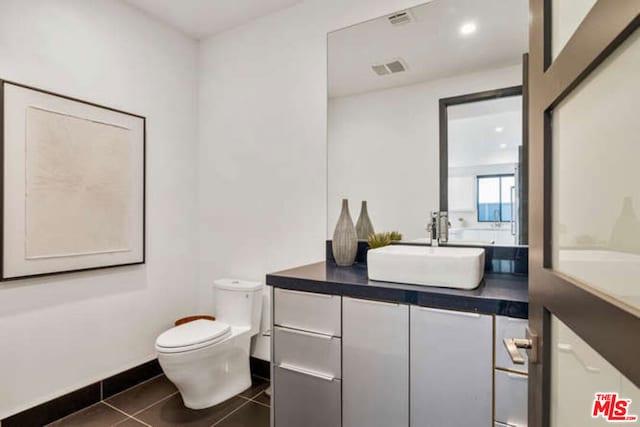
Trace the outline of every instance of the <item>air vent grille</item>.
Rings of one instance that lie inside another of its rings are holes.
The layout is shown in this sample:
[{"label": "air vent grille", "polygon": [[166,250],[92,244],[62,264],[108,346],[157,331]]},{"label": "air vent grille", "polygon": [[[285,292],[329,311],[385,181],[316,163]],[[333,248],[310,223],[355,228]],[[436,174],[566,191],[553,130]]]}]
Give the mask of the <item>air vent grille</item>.
[{"label": "air vent grille", "polygon": [[403,60],[398,58],[382,64],[376,64],[372,66],[373,71],[378,75],[381,76],[403,72],[407,70],[406,64]]},{"label": "air vent grille", "polygon": [[396,13],[390,16],[388,16],[388,20],[392,25],[397,26],[405,25],[414,21],[413,17],[409,11],[407,10],[408,11],[404,11]]},{"label": "air vent grille", "polygon": [[376,74],[381,75],[379,76],[391,74],[390,73],[390,72],[385,65],[373,65],[372,68]]},{"label": "air vent grille", "polygon": [[387,68],[392,72],[390,73],[396,73],[406,71],[406,69],[403,64],[399,61],[393,61],[393,62],[386,64]]}]

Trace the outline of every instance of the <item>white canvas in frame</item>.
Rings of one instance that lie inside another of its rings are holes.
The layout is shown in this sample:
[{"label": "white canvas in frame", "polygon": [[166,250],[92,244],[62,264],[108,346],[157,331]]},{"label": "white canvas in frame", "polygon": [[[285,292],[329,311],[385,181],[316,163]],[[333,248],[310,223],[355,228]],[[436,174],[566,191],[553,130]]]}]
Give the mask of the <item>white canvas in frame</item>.
[{"label": "white canvas in frame", "polygon": [[144,122],[142,118],[4,82],[4,152],[3,279],[137,263],[144,262]]}]

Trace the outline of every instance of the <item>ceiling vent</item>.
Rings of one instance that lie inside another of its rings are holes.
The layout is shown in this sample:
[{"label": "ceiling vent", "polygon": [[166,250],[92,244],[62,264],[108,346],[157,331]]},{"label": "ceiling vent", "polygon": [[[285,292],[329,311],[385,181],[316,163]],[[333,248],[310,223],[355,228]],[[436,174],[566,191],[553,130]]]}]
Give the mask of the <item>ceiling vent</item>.
[{"label": "ceiling vent", "polygon": [[401,58],[397,58],[386,63],[373,65],[372,68],[375,73],[380,76],[398,73],[406,71],[408,67],[405,62]]},{"label": "ceiling vent", "polygon": [[394,14],[387,17],[388,21],[394,26],[400,26],[415,22],[415,20],[413,16],[409,10],[405,10]]}]

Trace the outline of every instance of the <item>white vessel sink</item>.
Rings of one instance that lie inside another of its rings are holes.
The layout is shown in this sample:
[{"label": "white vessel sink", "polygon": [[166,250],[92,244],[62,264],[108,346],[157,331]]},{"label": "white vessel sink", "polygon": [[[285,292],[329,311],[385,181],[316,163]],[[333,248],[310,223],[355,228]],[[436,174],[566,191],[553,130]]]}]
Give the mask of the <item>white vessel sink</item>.
[{"label": "white vessel sink", "polygon": [[464,289],[474,289],[482,282],[484,272],[485,252],[482,248],[433,247],[422,246],[393,245],[380,248],[369,250],[367,254],[368,276],[372,280]]}]

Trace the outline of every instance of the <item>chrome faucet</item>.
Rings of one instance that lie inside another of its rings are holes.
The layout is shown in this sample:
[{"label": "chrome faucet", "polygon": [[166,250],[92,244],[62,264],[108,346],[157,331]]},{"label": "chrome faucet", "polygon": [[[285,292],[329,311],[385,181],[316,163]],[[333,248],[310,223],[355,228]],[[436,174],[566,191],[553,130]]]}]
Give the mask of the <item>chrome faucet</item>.
[{"label": "chrome faucet", "polygon": [[449,228],[451,224],[448,217],[448,212],[441,211],[443,212],[439,212],[439,243],[448,243]]},{"label": "chrome faucet", "polygon": [[428,235],[428,240],[431,246],[437,246],[441,243],[448,243],[448,231],[451,224],[450,223],[448,217],[448,212],[444,212],[432,211],[431,214],[430,221],[426,228]]},{"label": "chrome faucet", "polygon": [[429,243],[433,246],[438,246],[439,232],[439,213],[436,211],[431,211],[431,217],[430,222],[427,226],[428,235]]}]

